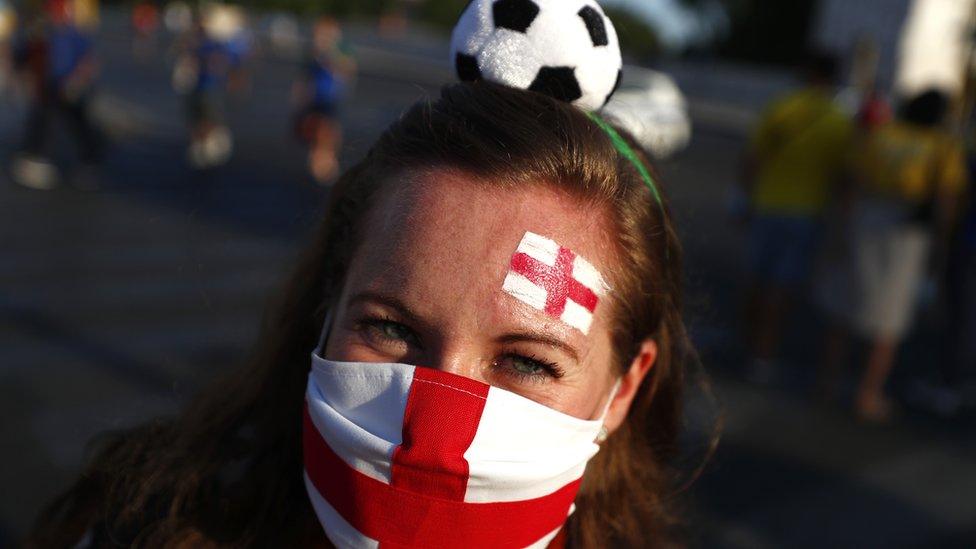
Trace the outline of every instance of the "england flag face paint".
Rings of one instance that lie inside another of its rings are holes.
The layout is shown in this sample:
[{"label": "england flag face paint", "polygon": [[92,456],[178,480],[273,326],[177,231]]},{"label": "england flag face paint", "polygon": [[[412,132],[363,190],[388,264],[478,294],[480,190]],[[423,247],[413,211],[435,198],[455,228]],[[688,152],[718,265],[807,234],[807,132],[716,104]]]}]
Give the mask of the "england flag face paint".
[{"label": "england flag face paint", "polygon": [[584,334],[588,333],[594,312],[599,301],[609,290],[602,276],[593,265],[567,248],[561,246],[553,240],[531,232],[526,232],[511,259],[508,272],[503,284],[503,290],[524,303],[566,323]]}]

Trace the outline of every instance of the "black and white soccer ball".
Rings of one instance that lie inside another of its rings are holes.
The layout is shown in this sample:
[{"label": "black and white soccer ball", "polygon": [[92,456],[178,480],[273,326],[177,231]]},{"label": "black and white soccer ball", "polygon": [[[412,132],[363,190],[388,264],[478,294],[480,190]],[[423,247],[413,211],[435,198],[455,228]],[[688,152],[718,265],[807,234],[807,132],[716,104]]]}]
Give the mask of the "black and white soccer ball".
[{"label": "black and white soccer ball", "polygon": [[452,35],[451,58],[461,81],[486,80],[516,88],[542,92],[590,111],[599,109],[607,102],[619,84],[622,62],[617,34],[610,20],[594,0],[472,0],[460,17]]}]

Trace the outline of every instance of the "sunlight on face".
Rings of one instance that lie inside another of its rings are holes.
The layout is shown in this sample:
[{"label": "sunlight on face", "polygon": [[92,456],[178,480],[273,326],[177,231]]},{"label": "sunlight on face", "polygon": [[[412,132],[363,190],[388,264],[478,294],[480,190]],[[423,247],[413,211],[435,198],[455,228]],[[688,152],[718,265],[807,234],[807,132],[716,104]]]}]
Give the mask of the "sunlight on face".
[{"label": "sunlight on face", "polygon": [[418,175],[384,192],[367,220],[362,243],[349,268],[324,356],[332,360],[370,362],[399,362],[444,370],[504,388],[576,417],[590,419],[598,417],[618,374],[613,371],[609,325],[612,291],[597,302],[587,333],[502,289],[516,250],[527,232],[542,236],[584,258],[607,279],[612,265],[608,225],[603,215],[563,192],[543,185],[528,186],[517,191],[489,188],[458,172],[440,170]]}]

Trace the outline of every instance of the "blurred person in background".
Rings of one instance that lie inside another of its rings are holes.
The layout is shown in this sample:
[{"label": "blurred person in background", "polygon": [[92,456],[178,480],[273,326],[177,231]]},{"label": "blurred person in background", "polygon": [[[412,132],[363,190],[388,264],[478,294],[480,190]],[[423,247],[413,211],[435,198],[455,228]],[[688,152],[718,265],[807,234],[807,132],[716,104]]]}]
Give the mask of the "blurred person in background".
[{"label": "blurred person in background", "polygon": [[891,405],[885,394],[885,385],[896,358],[899,345],[910,326],[920,288],[931,265],[945,265],[946,252],[954,211],[967,180],[963,148],[959,140],[941,129],[950,104],[948,96],[941,91],[929,90],[910,99],[903,105],[897,120],[868,133],[854,145],[851,170],[852,186],[847,212],[844,261],[834,267],[834,280],[819,293],[819,302],[833,322],[827,338],[822,376],[826,385],[835,381],[844,361],[851,332],[868,340],[870,346],[863,375],[856,390],[854,405],[856,415],[864,421],[884,421],[890,417]]},{"label": "blurred person in background", "polygon": [[278,12],[265,17],[265,29],[272,52],[280,58],[289,59],[300,59],[305,52],[304,38],[296,16],[286,12]]},{"label": "blurred person in background", "polygon": [[855,119],[858,129],[869,131],[873,130],[886,124],[892,120],[893,114],[890,106],[884,95],[876,88],[872,86],[863,97],[855,116]]},{"label": "blurred person in background", "polygon": [[250,49],[244,26],[244,12],[238,7],[220,4],[206,6],[198,15],[192,35],[182,45],[183,50],[174,67],[173,84],[177,91],[186,95],[186,107],[189,129],[189,143],[187,155],[190,165],[197,169],[213,168],[225,164],[229,159],[233,150],[232,134],[225,123],[224,112],[227,94],[241,89],[245,84],[243,62]]},{"label": "blurred person in background", "polygon": [[765,111],[754,133],[746,159],[742,183],[749,202],[749,272],[751,283],[747,297],[746,323],[750,356],[746,374],[755,382],[769,382],[775,372],[775,360],[790,304],[809,277],[817,247],[822,215],[835,187],[842,176],[846,151],[851,139],[852,122],[834,100],[835,58],[822,54],[811,54],[805,64],[805,87],[772,103]]},{"label": "blurred person in background", "polygon": [[12,4],[7,0],[0,0],[0,99],[1,101],[12,87],[13,61],[13,42],[17,27],[17,14]]},{"label": "blurred person in background", "polygon": [[162,17],[163,27],[171,34],[177,36],[184,36],[192,30],[194,22],[194,16],[192,8],[185,2],[181,0],[176,0],[166,4],[162,11]]},{"label": "blurred person in background", "polygon": [[150,60],[155,51],[160,21],[160,11],[158,6],[153,0],[137,2],[132,8],[131,15],[131,24],[133,32],[133,56],[141,60]]},{"label": "blurred person in background", "polygon": [[876,38],[870,34],[864,34],[856,40],[851,59],[849,82],[837,95],[837,100],[850,117],[854,119],[858,130],[872,130],[890,121],[893,116],[888,100],[878,87],[877,76],[877,69],[880,53]]},{"label": "blurred person in background", "polygon": [[27,119],[22,153],[14,162],[12,170],[13,179],[22,185],[37,189],[50,189],[57,185],[57,170],[44,156],[51,134],[51,123],[56,115],[63,116],[75,136],[79,146],[81,166],[72,181],[77,187],[89,189],[97,187],[96,169],[102,155],[102,136],[92,121],[90,103],[98,70],[91,39],[87,31],[80,26],[75,16],[75,2],[68,0],[50,0],[45,4],[43,22],[31,30],[18,46],[15,56],[17,65],[26,75],[32,104]]},{"label": "blurred person in background", "polygon": [[330,17],[320,17],[314,25],[311,48],[301,79],[294,85],[293,96],[299,110],[297,117],[297,132],[300,138],[308,147],[308,169],[314,179],[321,184],[330,182],[339,170],[338,151],[341,145],[342,131],[339,119],[339,108],[355,74],[356,64],[348,46],[342,39],[342,31],[337,21]]},{"label": "blurred person in background", "polygon": [[973,188],[973,175],[976,171],[976,160],[971,155],[970,160],[968,199],[964,217],[955,236],[948,261],[946,291],[948,307],[948,356],[942,369],[942,394],[936,397],[937,409],[948,415],[956,414],[965,404],[971,404],[976,396],[976,380],[973,375],[976,370],[976,193]]},{"label": "blurred person in background", "polygon": [[954,232],[946,266],[944,293],[946,310],[945,327],[943,331],[941,366],[934,383],[922,376],[912,385],[909,395],[914,404],[943,417],[952,417],[957,415],[966,407],[976,402],[976,380],[973,375],[976,370],[976,194],[972,187],[973,175],[976,171],[976,160],[970,151],[969,168],[970,185],[958,225]]},{"label": "blurred person in background", "polygon": [[89,35],[94,35],[98,27],[100,20],[99,0],[65,0],[72,3],[75,24],[80,29]]}]

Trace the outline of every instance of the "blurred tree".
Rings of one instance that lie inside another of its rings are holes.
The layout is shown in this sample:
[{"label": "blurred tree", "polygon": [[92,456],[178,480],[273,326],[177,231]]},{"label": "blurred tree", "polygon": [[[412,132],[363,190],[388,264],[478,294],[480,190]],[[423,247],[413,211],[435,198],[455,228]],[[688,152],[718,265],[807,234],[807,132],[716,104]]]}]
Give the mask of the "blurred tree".
[{"label": "blurred tree", "polygon": [[435,27],[446,30],[450,30],[458,19],[461,13],[470,1],[468,0],[427,0],[420,3],[414,11],[416,17],[420,20]]},{"label": "blurred tree", "polygon": [[640,60],[645,61],[659,54],[661,49],[660,41],[657,32],[646,21],[625,8],[615,7],[604,7],[604,11],[613,23],[617,31],[621,47],[625,54]]}]

